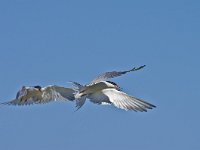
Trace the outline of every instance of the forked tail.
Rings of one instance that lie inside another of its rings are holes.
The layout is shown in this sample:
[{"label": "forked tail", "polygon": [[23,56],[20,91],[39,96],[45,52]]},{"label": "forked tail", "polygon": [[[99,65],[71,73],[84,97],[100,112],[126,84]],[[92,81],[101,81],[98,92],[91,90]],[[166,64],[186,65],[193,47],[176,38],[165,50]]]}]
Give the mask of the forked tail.
[{"label": "forked tail", "polygon": [[78,96],[80,91],[82,91],[80,90],[84,88],[84,86],[76,82],[72,81],[70,81],[73,85],[74,86],[74,90],[77,91],[73,94],[75,94],[76,108],[77,108],[76,111],[80,109],[84,104],[86,100],[86,96],[78,97],[77,94]]}]

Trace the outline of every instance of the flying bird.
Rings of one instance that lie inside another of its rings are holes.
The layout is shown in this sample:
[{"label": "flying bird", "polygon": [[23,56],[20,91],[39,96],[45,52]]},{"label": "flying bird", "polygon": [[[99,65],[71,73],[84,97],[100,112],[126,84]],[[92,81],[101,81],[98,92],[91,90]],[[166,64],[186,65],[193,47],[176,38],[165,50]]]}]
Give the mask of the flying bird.
[{"label": "flying bird", "polygon": [[76,91],[75,95],[76,103],[77,110],[83,106],[86,100],[87,99],[96,104],[100,104],[102,105],[107,104],[111,104],[118,108],[120,108],[126,110],[140,111],[141,112],[147,111],[147,109],[151,109],[155,107],[154,105],[147,102],[143,100],[129,95],[122,91],[119,85],[111,81],[108,81],[108,79],[123,75],[124,74],[135,71],[139,70],[145,67],[145,65],[137,68],[134,68],[130,70],[124,71],[117,71],[107,72],[100,75],[95,78],[90,84],[86,85],[82,85],[76,82],[72,82],[75,86],[74,90]]},{"label": "flying bird", "polygon": [[11,105],[23,105],[38,104],[42,104],[47,103],[51,101],[62,100],[67,100],[72,101],[76,98],[74,98],[74,93],[75,91],[73,89],[69,88],[62,87],[54,85],[50,85],[45,87],[43,87],[36,85],[38,86],[22,86],[22,88],[18,91],[15,99],[7,102],[2,103],[0,104]]}]

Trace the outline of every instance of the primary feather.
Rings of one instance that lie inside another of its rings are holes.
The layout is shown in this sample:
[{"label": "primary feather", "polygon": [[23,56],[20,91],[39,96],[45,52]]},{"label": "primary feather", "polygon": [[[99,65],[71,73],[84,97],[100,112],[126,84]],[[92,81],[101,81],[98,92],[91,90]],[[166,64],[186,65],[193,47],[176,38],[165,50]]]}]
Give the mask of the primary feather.
[{"label": "primary feather", "polygon": [[118,71],[106,72],[96,77],[91,83],[97,83],[98,82],[108,80],[106,79],[117,77],[127,73],[130,72],[136,71],[141,69],[145,67],[147,65],[142,65],[144,66],[141,66],[137,68],[135,68],[135,67],[129,70],[125,71]]}]

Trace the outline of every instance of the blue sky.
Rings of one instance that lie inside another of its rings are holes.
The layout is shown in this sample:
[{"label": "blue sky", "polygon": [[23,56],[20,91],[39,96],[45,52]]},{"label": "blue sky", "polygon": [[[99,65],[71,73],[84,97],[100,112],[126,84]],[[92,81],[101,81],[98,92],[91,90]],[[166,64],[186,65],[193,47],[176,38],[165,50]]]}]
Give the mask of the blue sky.
[{"label": "blue sky", "polygon": [[123,149],[154,150],[200,149],[199,110],[200,101],[199,86],[200,27],[200,1],[188,0],[149,1],[145,0],[137,1],[78,1],[51,1],[43,0],[39,1],[29,0],[2,0],[0,4],[0,67],[1,71],[0,86],[1,93],[0,102],[12,100],[22,85],[39,85],[44,86],[52,84],[71,87],[68,81],[75,81],[86,84],[99,74],[106,71],[130,69],[135,66],[146,65],[143,70],[125,75],[111,80],[118,83],[129,94],[143,99],[156,105],[158,107],[145,113],[126,112],[111,106],[100,106],[87,102],[79,111],[75,112],[74,104],[70,102],[54,102],[44,105],[35,105],[28,107],[19,107],[9,106],[0,108],[0,149],[5,150],[31,150],[56,149],[63,150],[94,149],[98,150],[107,149],[119,150]]}]

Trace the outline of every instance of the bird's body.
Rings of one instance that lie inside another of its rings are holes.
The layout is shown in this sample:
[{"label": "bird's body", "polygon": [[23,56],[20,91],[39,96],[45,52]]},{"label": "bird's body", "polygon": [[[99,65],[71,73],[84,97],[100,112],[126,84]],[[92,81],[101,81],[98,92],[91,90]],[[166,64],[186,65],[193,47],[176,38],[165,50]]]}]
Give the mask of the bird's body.
[{"label": "bird's body", "polygon": [[63,100],[69,100],[71,101],[75,99],[74,97],[74,93],[75,91],[73,89],[69,88],[62,87],[54,85],[48,85],[50,86],[43,87],[43,88],[39,86],[24,86],[18,91],[15,99],[8,102],[3,103],[1,104],[14,105],[23,105],[36,104],[47,103],[51,101],[62,99]]},{"label": "bird's body", "polygon": [[79,92],[75,94],[75,98],[77,99],[85,95],[89,95],[98,91],[100,91],[107,88],[114,88],[116,87],[112,84],[106,81],[102,81],[100,82],[99,82],[92,84],[84,86]]},{"label": "bird's body", "polygon": [[131,70],[118,72],[116,71],[111,72],[107,72],[99,76],[89,84],[84,86],[76,82],[73,82],[74,84],[77,88],[75,89],[77,92],[75,95],[76,100],[76,104],[78,108],[78,109],[82,107],[85,102],[87,98],[92,102],[98,104],[111,104],[119,108],[126,110],[130,110],[139,111],[144,112],[142,111],[147,111],[147,109],[151,109],[155,106],[138,98],[129,95],[121,91],[121,88],[115,83],[111,81],[106,81],[107,79],[119,76],[128,72],[138,70],[144,67],[145,66],[141,66],[141,67],[135,69],[135,68]]}]

